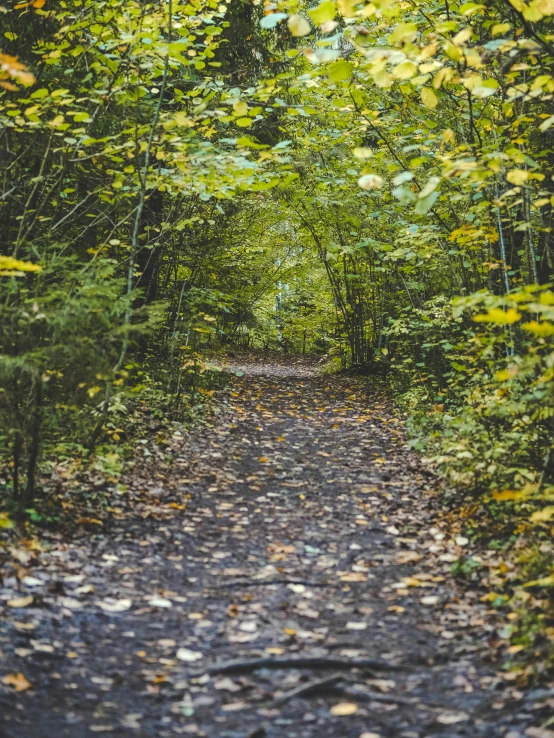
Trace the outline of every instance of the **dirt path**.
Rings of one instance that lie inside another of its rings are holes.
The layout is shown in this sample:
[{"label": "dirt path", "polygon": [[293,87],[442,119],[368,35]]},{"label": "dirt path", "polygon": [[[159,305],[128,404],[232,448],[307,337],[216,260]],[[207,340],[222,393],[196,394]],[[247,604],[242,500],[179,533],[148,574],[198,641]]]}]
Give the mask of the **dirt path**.
[{"label": "dirt path", "polygon": [[[422,738],[426,736],[517,737],[541,716],[490,661],[499,625],[480,599],[482,592],[462,589],[450,577],[451,562],[461,555],[467,542],[440,529],[433,483],[407,448],[401,431],[383,399],[359,395],[348,380],[319,378],[307,367],[250,367],[221,394],[229,403],[207,426],[187,440],[175,435],[165,451],[138,444],[136,465],[130,476],[128,495],[141,494],[132,518],[121,512],[111,530],[66,542],[57,539],[17,576],[4,577],[1,635],[2,675],[23,675],[33,686],[15,693],[15,684],[0,687],[0,735],[5,738],[79,738],[96,734],[163,738],[178,735],[218,738]],[[217,665],[237,660],[244,666],[218,670]],[[167,451],[175,458],[168,475]]]}]

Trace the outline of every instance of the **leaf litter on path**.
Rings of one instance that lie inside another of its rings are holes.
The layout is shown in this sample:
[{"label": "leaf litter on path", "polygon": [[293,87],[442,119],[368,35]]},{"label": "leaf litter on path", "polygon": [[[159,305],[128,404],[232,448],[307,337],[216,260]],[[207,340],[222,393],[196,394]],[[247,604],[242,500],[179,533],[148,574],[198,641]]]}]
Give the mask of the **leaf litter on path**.
[{"label": "leaf litter on path", "polygon": [[77,531],[73,539],[45,532],[42,543],[30,552],[22,545],[2,567],[0,648],[3,658],[1,735],[7,738],[85,738],[92,732],[163,738],[186,735],[210,738],[373,738],[471,735],[476,738],[502,737],[508,732],[538,736],[551,705],[526,701],[525,691],[505,676],[495,658],[502,645],[499,618],[472,584],[453,581],[450,566],[471,547],[459,531],[450,532],[435,479],[407,448],[402,426],[385,396],[367,392],[347,377],[320,377],[310,363],[289,361],[280,365],[248,364],[232,367],[241,373],[219,396],[217,412],[189,436],[182,431],[139,444],[123,487],[113,490],[114,517],[110,524]]}]

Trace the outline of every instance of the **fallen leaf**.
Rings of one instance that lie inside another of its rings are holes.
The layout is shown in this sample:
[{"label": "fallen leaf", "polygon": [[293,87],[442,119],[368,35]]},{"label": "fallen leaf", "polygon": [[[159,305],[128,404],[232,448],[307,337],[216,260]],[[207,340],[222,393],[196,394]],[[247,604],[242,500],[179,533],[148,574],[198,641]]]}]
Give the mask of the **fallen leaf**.
[{"label": "fallen leaf", "polygon": [[180,660],[186,662],[194,662],[203,658],[203,654],[197,651],[193,651],[186,648],[180,648],[177,650],[176,657]]},{"label": "fallen leaf", "polygon": [[126,728],[135,729],[140,729],[140,725],[139,721],[143,716],[140,712],[135,714],[131,714],[125,715],[121,721],[121,725]]},{"label": "fallen leaf", "polygon": [[16,692],[22,692],[27,690],[31,688],[32,686],[31,682],[21,673],[16,674],[9,674],[3,677],[1,681],[4,685],[14,687]]},{"label": "fallen leaf", "polygon": [[466,721],[470,718],[467,714],[468,713],[461,712],[457,713],[444,713],[437,716],[436,721],[441,724],[446,725],[450,725]]},{"label": "fallen leaf", "polygon": [[439,603],[440,599],[439,596],[433,595],[428,595],[430,596],[425,596],[420,599],[421,604],[425,605],[426,606],[433,606]]},{"label": "fallen leaf", "polygon": [[[422,559],[421,555],[413,551],[399,551],[396,555],[396,560],[399,564],[416,563]],[[367,735],[372,735],[368,733]]]},{"label": "fallen leaf", "polygon": [[239,691],[243,688],[234,682],[229,677],[225,677],[215,681],[214,684],[215,689],[233,692]]},{"label": "fallen leaf", "polygon": [[367,581],[367,576],[359,572],[349,572],[340,576],[340,581],[349,582],[363,582]]},{"label": "fallen leaf", "polygon": [[78,594],[89,594],[94,592],[94,586],[90,584],[86,585],[84,585],[75,589],[75,593]]},{"label": "fallen leaf", "polygon": [[26,586],[32,587],[41,586],[45,584],[45,582],[37,578],[29,576],[25,576],[22,580],[22,584]]},{"label": "fallen leaf", "polygon": [[70,609],[80,609],[83,607],[83,603],[75,599],[68,597],[59,597],[57,601],[60,606]]},{"label": "fallen leaf", "polygon": [[230,703],[222,706],[221,709],[224,711],[238,711],[243,709],[248,706],[246,702],[236,702],[234,703]]},{"label": "fallen leaf", "polygon": [[105,600],[101,601],[97,601],[96,604],[103,610],[107,612],[120,612],[125,611],[131,608],[132,604],[132,599],[122,599],[118,600],[110,598],[106,598]]},{"label": "fallen leaf", "polygon": [[545,728],[535,727],[530,727],[525,731],[525,735],[531,738],[554,738],[554,731],[549,730]]},{"label": "fallen leaf", "polygon": [[367,684],[378,689],[380,691],[385,693],[396,687],[396,683],[392,680],[382,679],[372,679],[368,680]]},{"label": "fallen leaf", "polygon": [[33,595],[28,595],[30,596],[21,597],[8,600],[7,605],[13,608],[23,608],[29,606],[33,601]]},{"label": "fallen leaf", "polygon": [[354,714],[357,712],[358,708],[357,704],[353,703],[345,702],[341,702],[331,707],[331,714],[335,716],[349,716]]},{"label": "fallen leaf", "polygon": [[172,607],[172,602],[166,598],[160,597],[154,597],[147,602],[150,606],[162,608],[168,608]]}]

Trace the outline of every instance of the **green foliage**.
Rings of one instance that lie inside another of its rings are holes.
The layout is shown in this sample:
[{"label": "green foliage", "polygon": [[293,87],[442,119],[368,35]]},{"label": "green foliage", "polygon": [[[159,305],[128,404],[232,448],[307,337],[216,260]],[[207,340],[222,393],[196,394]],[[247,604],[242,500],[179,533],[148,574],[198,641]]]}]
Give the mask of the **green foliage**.
[{"label": "green foliage", "polygon": [[41,2],[9,6],[0,63],[0,215],[5,253],[0,257],[1,391],[2,432],[12,491],[29,507],[42,447],[71,449],[65,435],[71,428],[77,454],[84,448],[110,459],[102,444],[118,441],[142,396],[162,415],[204,402],[218,378],[204,358],[207,352],[234,344],[325,354],[331,366],[356,369],[387,380],[410,413],[415,445],[427,452],[456,486],[484,501],[509,544],[523,534],[540,538],[552,530],[554,379],[554,266],[552,166],[554,162],[552,0],[469,3],[325,0],[317,5],[288,0],[261,5],[239,0],[78,1],[58,4]]},{"label": "green foliage", "polygon": [[[9,5],[3,17],[7,22],[0,62],[0,155],[3,181],[0,190],[0,217],[4,252],[0,259],[0,403],[2,443],[0,455],[8,470],[9,487],[21,510],[29,506],[37,488],[38,463],[55,453],[93,454],[107,442],[118,442],[141,396],[147,396],[154,404],[184,412],[188,401],[198,402],[213,376],[197,353],[234,329],[226,317],[240,305],[245,293],[236,268],[254,293],[261,264],[231,237],[243,217],[233,202],[243,192],[265,192],[294,176],[283,165],[281,151],[244,136],[245,122],[257,127],[262,107],[250,107],[232,77],[238,56],[228,48],[249,29],[257,30],[257,15],[246,3],[236,2],[227,21],[228,6],[211,0],[141,2],[77,0],[69,5],[40,2]],[[262,49],[259,31],[252,39],[252,48]],[[264,249],[266,264],[275,263]]]}]

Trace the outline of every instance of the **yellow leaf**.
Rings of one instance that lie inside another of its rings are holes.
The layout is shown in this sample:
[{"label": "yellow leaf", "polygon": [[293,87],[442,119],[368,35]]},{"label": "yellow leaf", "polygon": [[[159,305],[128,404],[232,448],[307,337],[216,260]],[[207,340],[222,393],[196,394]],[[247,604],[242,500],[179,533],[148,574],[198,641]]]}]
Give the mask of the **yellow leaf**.
[{"label": "yellow leaf", "polygon": [[506,179],[508,182],[517,186],[523,185],[527,180],[529,176],[529,172],[525,170],[518,169],[514,169],[509,171],[506,175]]},{"label": "yellow leaf", "polygon": [[432,109],[436,107],[438,103],[438,99],[434,91],[429,87],[423,87],[421,90],[421,99],[425,107]]},{"label": "yellow leaf", "polygon": [[[188,116],[184,111],[180,111],[175,114],[174,119],[178,126],[194,127],[194,121],[188,117]],[[57,116],[60,117],[62,116]]]},{"label": "yellow leaf", "polygon": [[492,602],[500,598],[504,598],[502,597],[504,596],[494,592],[490,592],[485,595],[481,597],[480,596],[480,601],[485,602]]},{"label": "yellow leaf", "polygon": [[43,268],[36,264],[22,261],[6,256],[0,256],[0,276],[21,276],[21,273],[26,272],[35,272],[39,271]]},{"label": "yellow leaf", "polygon": [[392,73],[395,78],[404,80],[405,79],[409,79],[414,76],[417,72],[417,67],[413,62],[409,61],[404,61],[396,66],[393,70]]},{"label": "yellow leaf", "polygon": [[3,677],[1,681],[5,685],[14,687],[16,692],[20,692],[28,690],[32,685],[22,673],[16,674],[9,674]]},{"label": "yellow leaf", "polygon": [[240,100],[233,104],[233,115],[240,117],[247,115],[248,111],[248,104],[244,101]]},{"label": "yellow leaf", "polygon": [[508,310],[503,310],[500,308],[495,308],[487,310],[489,311],[485,314],[478,314],[473,317],[473,321],[476,322],[491,323],[501,325],[510,325],[520,320],[521,314],[513,308],[509,308]]},{"label": "yellow leaf", "polygon": [[538,586],[547,587],[554,586],[554,574],[549,576],[541,579],[531,581],[524,584],[525,587]]},{"label": "yellow leaf", "polygon": [[337,6],[340,13],[343,17],[349,18],[355,15],[355,7],[357,3],[357,0],[337,0]]},{"label": "yellow leaf", "polygon": [[549,522],[554,516],[554,506],[548,506],[539,511],[536,512],[531,515],[530,521],[534,523]]},{"label": "yellow leaf", "polygon": [[341,702],[333,706],[330,710],[332,715],[337,716],[349,716],[354,714],[358,711],[358,707],[356,703]]},{"label": "yellow leaf", "polygon": [[308,13],[315,24],[320,25],[333,21],[336,12],[335,5],[331,0],[325,0],[316,7],[309,9]]},{"label": "yellow leaf", "polygon": [[389,36],[388,39],[389,43],[402,42],[408,43],[414,39],[418,32],[418,26],[414,23],[399,23],[394,30]]},{"label": "yellow leaf", "polygon": [[434,89],[439,89],[443,83],[446,83],[450,81],[454,75],[454,70],[449,67],[440,68],[433,78],[432,85]]},{"label": "yellow leaf", "polygon": [[415,577],[405,577],[399,584],[403,587],[426,587],[433,586],[426,582],[421,580]]},{"label": "yellow leaf", "polygon": [[506,369],[496,372],[495,377],[499,381],[507,381],[513,379],[519,374],[519,369],[516,365],[512,365]]},{"label": "yellow leaf", "polygon": [[493,491],[492,494],[493,498],[497,501],[514,501],[522,499],[526,496],[524,492],[520,490],[504,490],[500,491]]},{"label": "yellow leaf", "polygon": [[522,328],[532,333],[537,337],[541,338],[545,338],[550,336],[554,334],[554,324],[547,322],[543,322],[532,321],[522,324]]},{"label": "yellow leaf", "polygon": [[14,523],[9,517],[7,513],[3,512],[4,513],[0,513],[0,528],[9,529],[9,528],[13,528],[15,524]]},{"label": "yellow leaf", "polygon": [[307,35],[311,32],[311,27],[308,21],[301,15],[297,14],[292,14],[288,19],[288,27],[292,35],[296,37],[299,37]]},{"label": "yellow leaf", "polygon": [[554,15],[554,0],[535,0],[534,4],[542,15],[545,16]]},{"label": "yellow leaf", "polygon": [[436,52],[438,47],[436,43],[432,43],[421,50],[419,57],[421,61],[425,61],[425,60],[434,56]]}]

